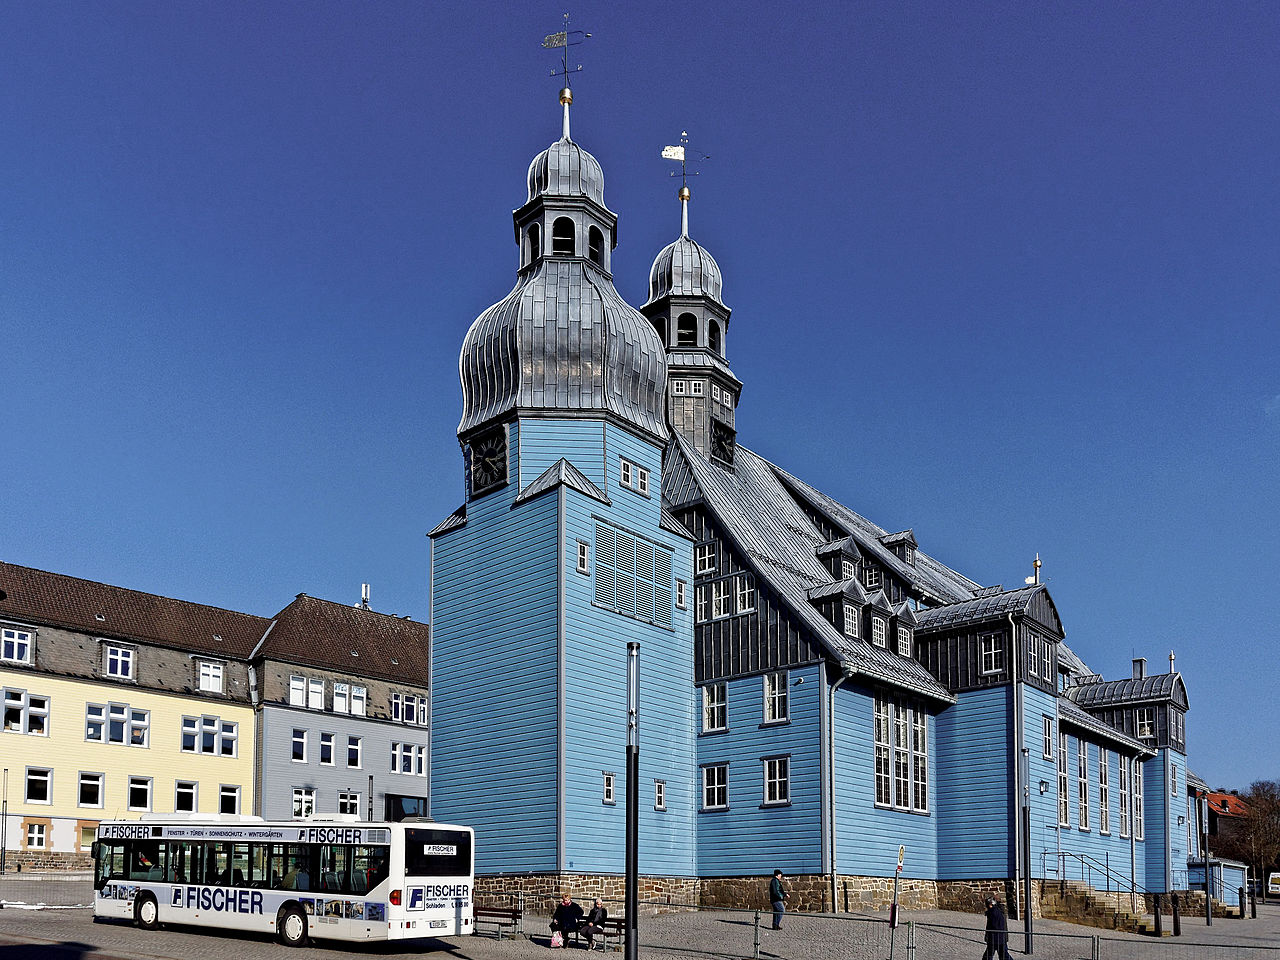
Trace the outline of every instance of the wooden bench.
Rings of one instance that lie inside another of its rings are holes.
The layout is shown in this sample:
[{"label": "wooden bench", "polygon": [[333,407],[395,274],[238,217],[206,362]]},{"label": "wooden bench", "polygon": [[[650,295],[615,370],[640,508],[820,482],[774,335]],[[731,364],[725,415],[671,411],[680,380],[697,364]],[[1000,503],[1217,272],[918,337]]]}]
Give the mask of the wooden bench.
[{"label": "wooden bench", "polygon": [[520,929],[522,911],[517,908],[474,907],[473,914],[475,928],[474,932],[479,932],[478,928],[481,923],[492,924],[496,926],[496,935],[499,940],[503,939],[507,928],[510,927],[513,933]]},{"label": "wooden bench", "polygon": [[612,950],[617,951],[622,949],[625,932],[625,918],[620,918],[611,917],[604,920],[600,925],[603,932],[594,938],[601,951],[610,949],[610,941],[612,941]]}]

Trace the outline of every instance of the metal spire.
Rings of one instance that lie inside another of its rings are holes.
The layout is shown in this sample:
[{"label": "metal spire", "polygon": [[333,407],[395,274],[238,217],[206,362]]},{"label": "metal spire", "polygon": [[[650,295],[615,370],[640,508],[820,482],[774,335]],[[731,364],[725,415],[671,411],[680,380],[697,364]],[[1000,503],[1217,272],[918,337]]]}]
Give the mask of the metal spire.
[{"label": "metal spire", "polygon": [[583,70],[581,63],[571,69],[568,60],[568,50],[570,46],[580,45],[593,35],[579,30],[569,30],[570,14],[564,13],[564,30],[545,36],[542,42],[543,49],[563,49],[561,69],[553,69],[551,73],[553,77],[564,76],[566,85],[560,91],[559,99],[563,106],[562,139],[571,140],[570,131],[569,108],[572,103],[572,93],[569,81],[570,74]]},{"label": "metal spire", "polygon": [[[682,131],[678,145],[664,147],[661,152],[662,159],[678,160],[681,164],[681,173],[682,185],[678,193],[681,204],[681,238],[688,238],[688,203],[691,198],[691,192],[686,184],[688,176],[698,176],[698,171],[688,172],[687,167],[687,152],[688,136],[687,131]],[[692,159],[703,160],[708,159],[708,155],[699,155]],[[670,176],[675,177],[675,172],[671,171]]]}]

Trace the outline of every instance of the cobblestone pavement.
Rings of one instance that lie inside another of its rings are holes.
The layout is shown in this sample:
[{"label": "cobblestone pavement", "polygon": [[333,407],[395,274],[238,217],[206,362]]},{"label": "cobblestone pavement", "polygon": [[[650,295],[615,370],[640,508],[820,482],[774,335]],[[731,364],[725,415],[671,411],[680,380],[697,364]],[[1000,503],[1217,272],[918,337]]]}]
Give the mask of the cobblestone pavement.
[{"label": "cobblestone pavement", "polygon": [[[0,910],[0,960],[298,960],[338,960],[355,954],[379,958],[417,957],[427,952],[462,960],[542,960],[581,953],[576,948],[563,954],[550,954],[544,919],[527,918],[531,939],[481,936],[390,944],[359,945],[318,941],[301,954],[261,936],[171,928],[146,933],[120,921],[95,922],[89,910],[26,910],[9,906]],[[1091,960],[1096,941],[1100,960],[1192,960],[1197,957],[1230,960],[1280,960],[1280,905],[1260,905],[1258,920],[1216,920],[1210,928],[1201,920],[1187,919],[1181,939],[1132,936],[1050,921],[1037,921],[1034,955],[1049,960]],[[885,960],[890,957],[890,932],[883,914],[831,916],[788,914],[783,931],[772,932],[765,914],[760,933],[760,960]],[[756,927],[752,912],[705,911],[642,918],[640,953],[647,960],[692,960],[699,957],[754,958]],[[940,911],[913,911],[893,935],[893,958],[908,960],[908,920],[912,922],[916,960],[978,959],[982,953],[981,916]],[[1021,952],[1022,936],[1015,920],[1009,947],[1015,955]]]}]

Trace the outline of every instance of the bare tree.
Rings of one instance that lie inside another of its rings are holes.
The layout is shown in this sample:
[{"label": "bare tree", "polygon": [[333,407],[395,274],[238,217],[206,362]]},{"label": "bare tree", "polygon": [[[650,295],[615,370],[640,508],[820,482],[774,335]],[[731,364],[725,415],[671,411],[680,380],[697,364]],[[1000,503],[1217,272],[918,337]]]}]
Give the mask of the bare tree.
[{"label": "bare tree", "polygon": [[1241,858],[1249,865],[1255,876],[1264,884],[1269,873],[1276,868],[1280,855],[1280,781],[1271,780],[1267,781],[1255,781],[1244,796],[1248,809],[1239,826],[1238,836]]}]

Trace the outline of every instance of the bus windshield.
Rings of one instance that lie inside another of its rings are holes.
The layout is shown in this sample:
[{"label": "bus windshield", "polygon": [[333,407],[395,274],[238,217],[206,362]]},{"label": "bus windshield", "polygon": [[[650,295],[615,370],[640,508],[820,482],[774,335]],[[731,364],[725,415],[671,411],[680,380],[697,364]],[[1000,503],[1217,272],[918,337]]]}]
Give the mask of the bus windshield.
[{"label": "bus windshield", "polygon": [[425,828],[406,828],[405,833],[405,877],[458,877],[471,875],[472,862],[471,834],[465,831]]}]

